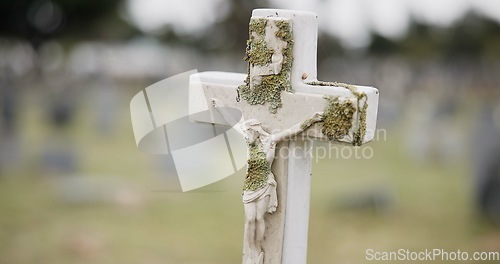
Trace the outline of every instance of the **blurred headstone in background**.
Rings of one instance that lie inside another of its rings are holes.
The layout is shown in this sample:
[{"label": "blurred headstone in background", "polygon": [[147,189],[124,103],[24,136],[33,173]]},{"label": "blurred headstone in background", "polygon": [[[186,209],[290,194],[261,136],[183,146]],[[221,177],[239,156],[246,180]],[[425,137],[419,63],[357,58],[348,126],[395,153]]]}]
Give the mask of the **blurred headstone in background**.
[{"label": "blurred headstone in background", "polygon": [[65,204],[75,206],[79,205],[83,206],[87,205],[104,204],[118,205],[127,208],[137,208],[142,206],[144,198],[140,191],[131,184],[122,178],[108,175],[90,175],[74,174],[70,176],[58,178],[55,182],[55,186],[58,200]]},{"label": "blurred headstone in background", "polygon": [[478,211],[492,220],[500,226],[500,101],[495,104],[487,103],[481,107],[480,112],[476,121],[474,132],[472,135],[472,147],[474,175],[475,203]]},{"label": "blurred headstone in background", "polygon": [[445,164],[452,164],[464,156],[463,150],[463,143],[466,138],[464,129],[460,127],[456,120],[460,118],[458,112],[457,105],[460,98],[451,91],[446,91],[446,86],[439,86],[443,88],[434,90],[431,87],[410,93],[410,98],[408,103],[406,116],[409,120],[407,122],[406,144],[407,151],[417,163],[423,164],[430,162]]},{"label": "blurred headstone in background", "polygon": [[47,114],[46,118],[50,125],[50,133],[45,136],[44,144],[42,145],[41,164],[43,169],[51,174],[69,174],[75,172],[78,166],[78,152],[76,148],[74,137],[71,129],[74,124],[75,115],[77,110],[78,99],[77,84],[72,78],[64,77],[62,72],[52,73],[51,78],[46,78],[43,87],[47,90],[46,107]]},{"label": "blurred headstone in background", "polygon": [[19,113],[18,115],[19,108],[18,103],[19,97],[18,90],[14,83],[12,70],[7,66],[0,68],[0,177],[2,174],[2,170],[7,170],[19,164],[18,161],[20,153],[20,143],[18,137],[18,123]]},{"label": "blurred headstone in background", "polygon": [[118,93],[117,88],[113,80],[108,76],[101,72],[99,72],[90,78],[94,80],[92,86],[92,95],[91,95],[94,107],[93,108],[95,119],[96,129],[100,136],[106,137],[111,136],[116,133],[115,129],[118,116],[118,102],[120,94]]},{"label": "blurred headstone in background", "polygon": [[385,183],[368,188],[352,193],[345,193],[341,196],[335,198],[332,204],[332,209],[333,213],[337,213],[340,211],[356,211],[360,212],[364,211],[368,212],[372,212],[378,215],[386,215],[391,213],[396,208],[397,198],[396,194],[390,184]]}]

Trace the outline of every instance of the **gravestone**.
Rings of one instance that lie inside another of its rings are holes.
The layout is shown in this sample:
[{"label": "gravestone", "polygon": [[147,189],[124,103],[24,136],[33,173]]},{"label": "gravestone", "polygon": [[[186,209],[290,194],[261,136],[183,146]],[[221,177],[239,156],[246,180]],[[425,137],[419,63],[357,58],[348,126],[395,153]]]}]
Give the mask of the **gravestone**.
[{"label": "gravestone", "polygon": [[[276,147],[271,169],[276,182],[277,207],[275,212],[265,214],[265,232],[261,247],[263,254],[257,257],[253,256],[252,246],[254,242],[248,240],[249,235],[245,234],[243,264],[263,263],[270,264],[283,263],[290,264],[306,262],[311,172],[312,165],[311,140],[326,140],[359,146],[372,140],[374,136],[378,104],[378,90],[372,87],[356,86],[342,83],[318,81],[316,75],[317,17],[313,12],[267,9],[255,9],[252,14],[245,59],[248,63],[248,74],[217,72],[204,72],[193,75],[190,84],[190,111],[192,121],[230,125],[237,130],[244,131],[253,126],[261,129],[260,137],[279,138]],[[224,113],[224,108],[237,108],[243,113],[241,119],[232,121]],[[195,114],[211,109],[211,114],[207,116]],[[280,136],[285,134],[295,136],[285,140]],[[249,165],[252,158],[249,152]],[[266,188],[274,184],[268,183]]]}]

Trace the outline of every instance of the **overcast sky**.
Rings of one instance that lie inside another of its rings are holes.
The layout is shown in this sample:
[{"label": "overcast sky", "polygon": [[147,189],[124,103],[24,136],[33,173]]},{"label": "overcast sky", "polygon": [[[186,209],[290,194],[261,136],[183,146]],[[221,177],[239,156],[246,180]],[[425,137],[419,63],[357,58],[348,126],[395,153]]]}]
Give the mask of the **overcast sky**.
[{"label": "overcast sky", "polygon": [[[500,22],[500,0],[307,0],[270,0],[272,7],[276,8],[306,10],[312,11],[318,14],[320,30],[330,33],[337,37],[345,47],[362,47],[368,45],[370,40],[369,32],[373,30],[389,38],[403,37],[409,25],[410,15],[422,22],[445,27],[450,25],[463,16],[467,11],[472,10],[492,18]],[[170,24],[179,32],[191,33],[204,30],[208,26],[219,19],[223,19],[229,10],[224,4],[225,0],[184,0],[180,1],[150,0],[128,0],[127,11],[132,21],[145,31],[153,32],[166,24]]]}]

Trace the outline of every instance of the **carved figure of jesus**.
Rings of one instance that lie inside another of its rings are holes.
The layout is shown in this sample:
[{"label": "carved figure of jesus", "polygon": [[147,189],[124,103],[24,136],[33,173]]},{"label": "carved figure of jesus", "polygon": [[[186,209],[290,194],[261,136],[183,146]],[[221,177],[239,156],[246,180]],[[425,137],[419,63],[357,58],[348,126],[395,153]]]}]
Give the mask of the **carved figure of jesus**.
[{"label": "carved figure of jesus", "polygon": [[264,253],[262,247],[266,227],[264,217],[266,213],[274,213],[278,205],[277,192],[276,193],[277,184],[271,169],[273,161],[275,157],[276,144],[281,141],[291,139],[295,136],[303,132],[314,124],[323,121],[323,114],[317,111],[312,117],[285,130],[274,134],[268,133],[257,119],[249,119],[238,123],[234,118],[218,99],[212,98],[212,106],[220,113],[227,123],[231,125],[235,124],[234,129],[245,138],[248,150],[247,159],[247,170],[243,188],[242,199],[244,205],[245,215],[245,235],[244,239],[248,242],[250,253],[247,259],[247,264],[259,264],[263,263]]}]

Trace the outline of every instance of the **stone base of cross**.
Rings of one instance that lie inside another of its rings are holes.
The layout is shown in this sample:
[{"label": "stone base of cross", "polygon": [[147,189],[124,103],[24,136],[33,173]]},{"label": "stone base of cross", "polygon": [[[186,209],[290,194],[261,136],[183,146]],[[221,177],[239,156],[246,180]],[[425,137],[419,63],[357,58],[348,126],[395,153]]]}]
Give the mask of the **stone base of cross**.
[{"label": "stone base of cross", "polygon": [[[284,263],[289,264],[302,264],[306,262],[311,174],[312,168],[311,139],[327,140],[352,144],[359,146],[372,140],[374,136],[378,104],[378,90],[372,87],[356,86],[332,82],[319,82],[316,76],[317,16],[310,12],[285,10],[258,9],[253,11],[251,21],[245,59],[248,63],[248,74],[217,72],[203,72],[192,76],[190,88],[190,113],[202,112],[215,98],[223,103],[225,107],[237,108],[242,111],[244,120],[256,119],[271,133],[284,131],[300,124],[304,129],[305,140],[301,137],[278,143],[272,169],[277,185],[278,206],[276,212],[265,215],[266,229],[262,247],[264,259],[249,261],[249,248],[248,241],[244,242],[243,264],[262,262],[268,264]],[[193,121],[220,124],[228,124],[226,120],[213,108],[210,116],[193,116]],[[322,120],[311,125],[308,121],[313,114],[322,113]]]}]

